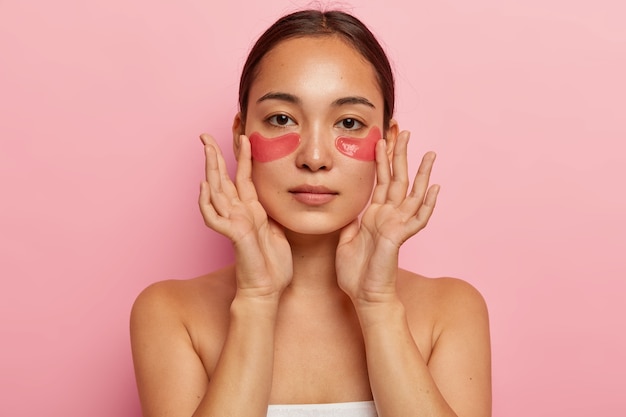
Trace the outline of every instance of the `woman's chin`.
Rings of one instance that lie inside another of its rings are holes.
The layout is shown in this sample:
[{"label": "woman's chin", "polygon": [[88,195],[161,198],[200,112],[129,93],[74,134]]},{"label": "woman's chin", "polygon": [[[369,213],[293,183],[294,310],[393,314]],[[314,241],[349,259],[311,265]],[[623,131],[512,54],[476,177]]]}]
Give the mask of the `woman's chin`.
[{"label": "woman's chin", "polygon": [[301,239],[309,236],[312,238],[323,238],[321,237],[335,238],[339,235],[342,229],[353,221],[353,220],[341,222],[317,221],[311,221],[313,220],[297,222],[292,219],[283,223],[282,223],[276,219],[272,219],[283,228],[288,239],[295,238]]}]

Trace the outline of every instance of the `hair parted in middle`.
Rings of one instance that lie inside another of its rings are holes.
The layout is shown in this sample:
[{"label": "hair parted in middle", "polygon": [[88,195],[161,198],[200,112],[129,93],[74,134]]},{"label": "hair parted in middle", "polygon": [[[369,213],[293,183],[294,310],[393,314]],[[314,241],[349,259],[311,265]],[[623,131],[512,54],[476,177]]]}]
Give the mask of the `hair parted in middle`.
[{"label": "hair parted in middle", "polygon": [[252,48],[243,67],[239,87],[239,106],[242,121],[245,125],[248,107],[249,92],[252,84],[258,73],[259,65],[264,56],[280,43],[287,40],[300,37],[337,36],[353,47],[372,65],[384,100],[383,119],[385,132],[389,127],[393,115],[395,102],[395,83],[392,69],[385,51],[371,31],[357,18],[343,11],[336,11],[302,10],[281,17],[261,35]]}]

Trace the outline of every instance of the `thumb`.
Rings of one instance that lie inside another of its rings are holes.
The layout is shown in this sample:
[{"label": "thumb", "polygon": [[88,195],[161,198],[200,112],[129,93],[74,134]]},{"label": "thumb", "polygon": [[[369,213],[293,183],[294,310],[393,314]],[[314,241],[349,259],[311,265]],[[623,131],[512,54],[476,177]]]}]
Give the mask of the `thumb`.
[{"label": "thumb", "polygon": [[351,242],[358,233],[359,231],[359,223],[358,219],[355,219],[341,230],[339,239],[338,246]]}]

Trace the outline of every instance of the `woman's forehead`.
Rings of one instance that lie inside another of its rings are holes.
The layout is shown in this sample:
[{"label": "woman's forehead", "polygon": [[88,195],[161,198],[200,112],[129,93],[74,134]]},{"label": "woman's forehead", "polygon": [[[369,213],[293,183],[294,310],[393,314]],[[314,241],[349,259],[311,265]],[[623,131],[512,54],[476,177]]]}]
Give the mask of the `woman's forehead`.
[{"label": "woman's forehead", "polygon": [[254,82],[252,83],[250,99],[253,103],[260,97],[270,92],[277,91],[284,92],[297,96],[328,94],[334,95],[363,96],[376,101],[382,100],[379,84],[373,67],[353,46],[336,36],[317,36],[296,38],[283,41],[266,54],[261,61]]}]

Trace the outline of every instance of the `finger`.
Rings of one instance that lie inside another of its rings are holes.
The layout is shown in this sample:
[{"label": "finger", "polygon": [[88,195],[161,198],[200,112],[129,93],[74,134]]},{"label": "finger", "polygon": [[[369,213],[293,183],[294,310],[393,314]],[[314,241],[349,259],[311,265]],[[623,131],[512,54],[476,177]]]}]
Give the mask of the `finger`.
[{"label": "finger", "polygon": [[206,136],[204,139],[205,144],[204,148],[205,158],[205,180],[209,185],[211,191],[221,192],[221,175],[219,171],[219,164],[217,160],[217,149],[213,140],[208,140]]},{"label": "finger", "polygon": [[206,175],[206,182],[208,185],[208,201],[219,215],[225,217],[229,217],[233,196],[228,194],[225,190],[229,188],[230,179],[224,176],[223,172],[220,171],[220,167],[218,149],[212,144],[208,143],[205,147]]},{"label": "finger", "polygon": [[436,158],[436,154],[431,151],[426,153],[423,157],[417,172],[411,192],[411,195],[413,195],[421,201],[423,201],[425,195],[429,185],[430,177],[434,163]]},{"label": "finger", "polygon": [[219,215],[211,203],[210,196],[210,187],[208,182],[202,181],[200,188],[200,192],[198,201],[200,210],[206,225],[220,233],[224,234],[228,229],[225,225],[224,218]]},{"label": "finger", "polygon": [[414,218],[415,219],[414,226],[416,228],[416,232],[424,228],[427,224],[431,217],[435,207],[437,199],[440,189],[440,185],[432,185],[428,190],[425,198],[423,204],[419,208],[417,214]]},{"label": "finger", "polygon": [[403,202],[400,207],[400,211],[408,218],[415,216],[422,205],[423,205],[425,196],[429,186],[430,177],[436,156],[435,152],[427,152],[423,157],[415,177],[411,191]]},{"label": "finger", "polygon": [[200,192],[198,201],[201,212],[205,221],[206,225],[211,227],[214,220],[218,215],[210,201],[210,194],[209,185],[206,181],[202,181],[200,185]]},{"label": "finger", "polygon": [[205,134],[201,134],[200,138],[204,145],[205,157],[205,180],[210,184],[216,180],[218,180],[220,175],[219,170],[219,164],[217,161],[217,155],[219,148],[216,142],[212,136]]},{"label": "finger", "polygon": [[359,231],[359,222],[357,218],[341,230],[338,244],[338,248],[344,244],[351,242],[357,235]]},{"label": "finger", "polygon": [[[229,176],[225,161],[221,149],[214,138],[207,134],[203,134],[199,136],[205,147],[205,153],[207,146],[211,146],[216,152],[217,170],[221,183],[220,189],[230,198],[237,198],[237,191]],[[208,174],[208,165],[207,166],[207,176]],[[205,162],[208,164],[208,160]],[[207,180],[208,182],[208,175]]]},{"label": "finger", "polygon": [[233,199],[238,198],[238,193],[235,185],[232,181],[229,175],[227,168],[226,163],[220,148],[216,146],[217,156],[218,168],[222,185],[222,189],[225,194],[228,198]]},{"label": "finger", "polygon": [[255,187],[252,180],[252,161],[251,148],[249,140],[244,134],[240,136],[241,145],[237,163],[237,168],[235,182],[236,180],[236,187],[239,193],[240,199],[245,202],[258,199]]},{"label": "finger", "polygon": [[408,173],[407,151],[410,134],[408,131],[402,131],[398,137],[394,149],[392,163],[392,178],[387,195],[387,200],[398,206],[403,202],[406,197],[409,184]]},{"label": "finger", "polygon": [[384,204],[387,199],[387,194],[391,178],[391,170],[386,152],[386,143],[384,139],[382,139],[377,142],[375,151],[376,159],[376,171],[377,175],[376,180],[376,184],[372,196],[372,204]]}]

